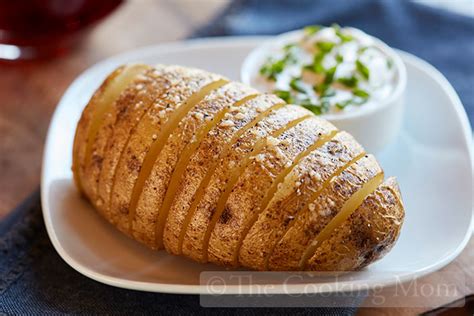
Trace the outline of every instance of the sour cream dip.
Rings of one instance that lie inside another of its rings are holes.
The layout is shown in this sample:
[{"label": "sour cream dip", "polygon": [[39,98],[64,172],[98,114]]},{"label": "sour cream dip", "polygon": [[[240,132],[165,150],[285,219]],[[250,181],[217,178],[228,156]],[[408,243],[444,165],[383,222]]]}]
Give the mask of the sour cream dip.
[{"label": "sour cream dip", "polygon": [[[367,148],[378,151],[394,138],[400,126],[403,98],[406,82],[406,71],[403,63],[397,53],[381,41],[358,29],[333,25],[328,27],[318,26],[308,26],[303,29],[279,35],[260,45],[247,57],[242,67],[241,77],[243,82],[256,88],[260,91],[274,93],[289,103],[299,105],[331,121],[338,127],[352,133]],[[391,107],[392,122],[385,128],[379,124],[387,122],[381,116],[377,115],[378,122],[360,118],[381,111],[386,107]],[[374,132],[382,135],[373,136]]]}]

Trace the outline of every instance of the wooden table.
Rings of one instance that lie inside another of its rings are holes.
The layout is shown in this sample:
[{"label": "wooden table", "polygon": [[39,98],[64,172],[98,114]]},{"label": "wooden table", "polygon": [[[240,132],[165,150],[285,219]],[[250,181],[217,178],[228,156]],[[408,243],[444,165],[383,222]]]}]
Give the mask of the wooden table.
[{"label": "wooden table", "polygon": [[[172,41],[184,38],[199,26],[207,21],[223,7],[227,4],[228,0],[143,0],[127,2],[101,24],[97,26],[81,47],[68,56],[57,59],[24,65],[0,65],[0,175],[0,219],[39,186],[43,144],[51,116],[58,101],[65,90],[77,75],[97,61],[115,54],[138,47],[166,41]],[[422,282],[433,282],[442,272],[453,271],[460,274],[469,281],[466,293],[474,293],[474,254],[474,240],[471,238],[470,244],[455,261],[439,272],[422,279]],[[361,314],[381,313],[388,315],[412,314],[426,309],[402,308],[394,308],[360,309]]]}]

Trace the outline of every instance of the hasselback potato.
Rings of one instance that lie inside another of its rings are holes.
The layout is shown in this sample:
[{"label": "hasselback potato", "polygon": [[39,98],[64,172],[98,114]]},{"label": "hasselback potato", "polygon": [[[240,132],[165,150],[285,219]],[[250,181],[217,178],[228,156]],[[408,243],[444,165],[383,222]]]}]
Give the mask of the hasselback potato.
[{"label": "hasselback potato", "polygon": [[164,249],[173,254],[186,256],[200,262],[211,262],[230,267],[242,266],[258,270],[357,270],[378,259],[394,246],[403,222],[404,210],[398,186],[394,178],[384,179],[383,171],[373,156],[365,152],[352,136],[299,106],[287,104],[275,95],[261,93],[240,83],[230,81],[224,77],[197,69],[162,65],[152,66],[138,64],[119,67],[99,87],[84,110],[76,130],[73,152],[73,173],[77,187],[104,218],[130,237],[154,249]]}]

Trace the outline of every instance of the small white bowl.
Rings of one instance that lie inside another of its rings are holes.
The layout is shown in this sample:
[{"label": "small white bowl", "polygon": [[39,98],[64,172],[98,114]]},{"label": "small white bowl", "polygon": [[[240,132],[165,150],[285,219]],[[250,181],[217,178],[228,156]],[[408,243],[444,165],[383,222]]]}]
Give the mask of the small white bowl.
[{"label": "small white bowl", "polygon": [[[400,129],[404,110],[404,99],[407,79],[405,66],[398,54],[391,48],[380,40],[371,36],[374,45],[392,59],[396,74],[395,86],[392,92],[387,99],[380,101],[372,100],[371,103],[352,111],[338,113],[336,114],[323,114],[322,117],[328,120],[342,130],[346,130],[350,133],[365,147],[367,151],[375,153],[379,152],[388,144],[394,140]],[[299,40],[302,36],[303,30],[296,30],[279,35],[263,43],[253,50],[251,52],[244,61],[241,68],[241,81],[262,91],[262,86],[255,81],[259,76],[259,70],[269,55],[280,50],[285,45]],[[352,29],[353,31],[362,32],[356,29]]]}]

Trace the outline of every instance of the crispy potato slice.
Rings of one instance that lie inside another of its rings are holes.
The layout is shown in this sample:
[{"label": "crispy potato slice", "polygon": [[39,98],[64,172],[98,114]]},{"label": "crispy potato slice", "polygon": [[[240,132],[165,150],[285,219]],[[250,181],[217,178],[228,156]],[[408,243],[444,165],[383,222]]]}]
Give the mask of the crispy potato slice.
[{"label": "crispy potato slice", "polygon": [[361,206],[340,226],[335,229],[329,238],[322,242],[306,265],[306,269],[318,271],[345,271],[358,270],[377,260],[387,253],[393,246],[398,238],[404,218],[404,207],[396,180],[392,177],[388,179],[366,198]]},{"label": "crispy potato slice", "polygon": [[[91,129],[91,138],[93,141],[90,145],[89,152],[86,152],[85,173],[85,178],[87,181],[85,184],[86,190],[91,190],[90,195],[95,203],[96,207],[101,211],[105,211],[104,205],[98,195],[98,182],[103,162],[104,152],[106,150],[108,142],[115,129],[115,124],[119,116],[121,116],[125,108],[129,108],[129,103],[128,99],[139,94],[136,92],[143,88],[151,80],[144,75],[152,67],[143,65],[135,65],[124,70],[124,78],[114,87],[109,89],[116,91],[109,91],[108,107],[102,112],[99,118],[100,123],[96,125],[96,130]],[[142,108],[141,104],[136,108]]]},{"label": "crispy potato slice", "polygon": [[[132,202],[136,202],[140,193],[141,186],[154,163],[153,159],[160,150],[170,133],[177,125],[181,116],[192,106],[216,87],[210,85],[215,82],[222,84],[222,77],[196,69],[180,67],[182,80],[178,85],[171,87],[163,97],[157,99],[153,106],[142,118],[138,125],[132,130],[131,135],[117,166],[111,193],[110,205],[111,221],[124,233],[129,234],[129,215]],[[208,88],[203,92],[204,87]]]},{"label": "crispy potato slice", "polygon": [[[190,209],[196,196],[201,196],[210,179],[211,172],[221,163],[219,157],[230,150],[230,148],[236,142],[240,143],[236,149],[240,152],[244,153],[252,150],[252,141],[245,142],[242,140],[260,138],[288,124],[292,120],[299,118],[308,114],[306,110],[296,106],[286,106],[271,113],[268,117],[264,117],[260,122],[259,117],[262,110],[281,106],[283,101],[275,96],[271,95],[260,95],[237,106],[233,112],[233,124],[220,124],[210,131],[192,156],[177,190],[175,198],[172,204],[165,224],[164,235],[164,245],[169,252],[179,254],[186,227],[192,215]],[[261,105],[258,109],[256,104]]]},{"label": "crispy potato slice", "polygon": [[245,224],[261,206],[267,204],[275,192],[278,185],[299,161],[331,139],[337,131],[333,125],[316,117],[312,116],[306,120],[299,123],[293,127],[289,124],[286,130],[280,135],[271,136],[263,140],[264,145],[261,151],[256,151],[257,145],[251,154],[245,157],[238,167],[230,171],[232,175],[227,184],[226,190],[217,203],[216,211],[206,233],[204,240],[204,250],[208,241],[207,234],[210,235],[208,249],[210,262],[228,265],[236,265],[235,255],[240,237],[244,229]]},{"label": "crispy potato slice", "polygon": [[153,106],[156,99],[162,97],[172,87],[179,85],[182,80],[182,67],[158,65],[145,72],[141,81],[124,92],[123,100],[118,101],[119,112],[110,137],[104,152],[102,166],[99,177],[98,186],[98,199],[97,204],[105,210],[106,214],[106,218],[113,218],[109,211],[111,193],[116,167],[124,151],[128,144],[132,132],[137,126],[145,114]]},{"label": "crispy potato slice", "polygon": [[[133,233],[135,238],[153,248],[163,248],[160,239],[157,244],[155,234],[156,228],[155,224],[162,225],[166,219],[166,214],[161,214],[161,206],[165,195],[169,186],[171,177],[180,158],[189,144],[192,149],[194,143],[199,144],[202,138],[207,132],[203,135],[199,135],[201,130],[208,131],[208,125],[217,117],[217,121],[212,124],[216,124],[227,116],[232,115],[228,111],[233,104],[239,100],[249,95],[255,94],[258,92],[240,83],[234,82],[225,85],[211,92],[201,101],[192,108],[181,120],[167,140],[161,152],[156,159],[149,176],[146,180],[136,208],[135,216],[131,222],[133,226]],[[187,166],[178,166],[179,171],[182,175],[182,170]],[[174,195],[174,189],[169,195],[168,202]],[[157,221],[159,215],[162,221]],[[186,153],[189,157],[192,152]]]},{"label": "crispy potato slice", "polygon": [[94,113],[96,109],[96,105],[101,98],[105,90],[107,90],[116,77],[122,72],[125,66],[121,66],[108,75],[99,87],[94,93],[82,112],[79,120],[77,124],[73,143],[72,164],[72,168],[74,181],[77,188],[84,198],[90,199],[84,192],[81,177],[82,172],[81,167],[85,160],[84,158],[85,154],[89,128],[93,119]]},{"label": "crispy potato slice", "polygon": [[354,159],[363,153],[363,149],[347,132],[339,132],[336,136],[306,157],[287,175],[267,207],[262,211],[247,225],[240,248],[236,254],[240,263],[247,267],[261,270],[265,269],[265,261],[272,248],[285,232],[288,226],[299,212],[311,201],[314,194],[340,170]]},{"label": "crispy potato slice", "polygon": [[93,203],[95,198],[95,193],[92,187],[96,186],[89,178],[86,171],[91,164],[92,158],[93,147],[96,141],[97,134],[105,120],[109,121],[115,118],[107,114],[113,106],[116,100],[129,84],[132,83],[138,73],[144,70],[148,66],[142,65],[121,66],[107,77],[95,93],[83,111],[79,122],[76,131],[73,149],[73,164],[74,178],[79,191],[83,192]]},{"label": "crispy potato slice", "polygon": [[350,165],[330,181],[327,186],[317,193],[317,197],[304,209],[298,214],[290,227],[276,245],[268,260],[268,268],[272,270],[298,270],[301,258],[311,242],[339,212],[347,201],[369,181],[383,172],[373,156],[367,155]]}]

